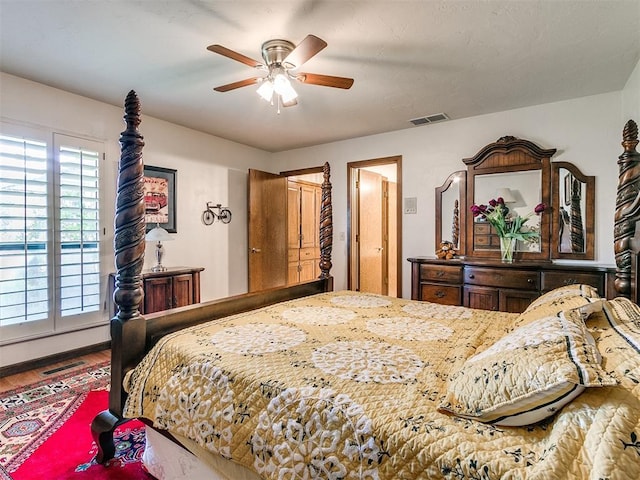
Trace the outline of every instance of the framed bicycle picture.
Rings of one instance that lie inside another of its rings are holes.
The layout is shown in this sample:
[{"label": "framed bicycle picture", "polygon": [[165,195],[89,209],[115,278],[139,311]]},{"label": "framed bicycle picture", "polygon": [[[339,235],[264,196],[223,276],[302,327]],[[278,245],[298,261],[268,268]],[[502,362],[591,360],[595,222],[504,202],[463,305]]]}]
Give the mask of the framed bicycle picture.
[{"label": "framed bicycle picture", "polygon": [[176,212],[176,180],[177,170],[159,167],[144,165],[144,193],[146,232],[158,225],[166,230],[170,233],[177,233]]}]

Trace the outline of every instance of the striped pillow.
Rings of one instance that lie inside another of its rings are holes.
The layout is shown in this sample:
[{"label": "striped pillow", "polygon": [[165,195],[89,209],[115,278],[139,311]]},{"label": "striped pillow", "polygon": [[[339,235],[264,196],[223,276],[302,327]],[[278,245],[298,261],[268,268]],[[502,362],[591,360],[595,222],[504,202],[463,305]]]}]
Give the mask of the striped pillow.
[{"label": "striped pillow", "polygon": [[439,411],[488,423],[509,426],[520,426],[536,423],[552,415],[580,394],[586,387],[613,386],[617,381],[600,367],[601,358],[593,340],[585,325],[579,308],[555,314],[521,326],[486,349],[469,358],[460,369],[450,375],[445,398],[439,407]]}]

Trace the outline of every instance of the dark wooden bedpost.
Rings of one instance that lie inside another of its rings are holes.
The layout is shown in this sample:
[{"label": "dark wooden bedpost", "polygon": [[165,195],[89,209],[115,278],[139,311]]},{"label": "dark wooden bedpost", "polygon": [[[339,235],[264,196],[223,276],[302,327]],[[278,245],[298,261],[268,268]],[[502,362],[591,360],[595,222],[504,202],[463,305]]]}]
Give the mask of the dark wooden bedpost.
[{"label": "dark wooden bedpost", "polygon": [[98,447],[96,459],[99,463],[104,463],[115,455],[113,432],[118,425],[125,421],[122,416],[125,393],[122,386],[124,372],[136,365],[141,359],[144,353],[146,332],[144,319],[139,312],[139,306],[143,298],[141,273],[144,260],[145,246],[145,220],[143,162],[142,156],[143,138],[138,129],[140,122],[140,105],[136,92],[130,91],[125,100],[125,115],[126,129],[120,136],[121,152],[118,177],[115,223],[115,241],[116,290],[113,296],[119,311],[111,321],[112,358],[111,363],[111,388],[109,398],[109,409],[102,412],[93,420],[91,428],[93,437]]},{"label": "dark wooden bedpost", "polygon": [[616,268],[615,290],[619,296],[629,297],[631,290],[631,240],[635,235],[636,222],[640,219],[631,211],[635,210],[632,205],[638,194],[640,187],[640,154],[635,150],[638,143],[638,126],[633,120],[629,120],[624,127],[622,144],[624,151],[619,157],[618,163],[619,167],[619,174],[614,221],[614,245]]},{"label": "dark wooden bedpost", "polygon": [[321,188],[322,192],[321,201],[320,224],[320,269],[321,271],[320,278],[328,279],[331,277],[330,272],[332,265],[331,259],[332,257],[333,231],[332,204],[331,192],[332,188],[330,181],[330,166],[327,161],[323,166],[323,182]]}]

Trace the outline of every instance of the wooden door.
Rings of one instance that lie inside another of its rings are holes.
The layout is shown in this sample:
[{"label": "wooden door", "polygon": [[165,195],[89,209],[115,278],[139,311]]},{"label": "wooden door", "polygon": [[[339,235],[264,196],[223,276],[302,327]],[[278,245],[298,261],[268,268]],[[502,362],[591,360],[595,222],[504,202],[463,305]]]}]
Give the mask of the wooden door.
[{"label": "wooden door", "polygon": [[300,229],[301,233],[300,240],[300,248],[309,248],[318,245],[319,241],[316,237],[316,227],[319,223],[318,215],[315,211],[320,208],[316,206],[316,188],[310,185],[302,184],[300,190]]},{"label": "wooden door", "polygon": [[192,280],[193,280],[192,274],[188,273],[173,276],[173,298],[172,307],[174,308],[194,304],[193,295],[194,289]]},{"label": "wooden door", "polygon": [[382,176],[374,172],[359,169],[358,192],[359,220],[359,291],[378,294],[384,294],[383,241],[383,211]]},{"label": "wooden door", "polygon": [[288,248],[292,250],[300,248],[300,219],[301,213],[300,209],[301,197],[301,192],[299,184],[288,180],[287,197],[287,217],[288,223],[287,230]]},{"label": "wooden door", "polygon": [[250,169],[248,191],[249,195],[248,230],[249,252],[249,292],[286,285],[287,281],[287,178],[258,170]]},{"label": "wooden door", "polygon": [[162,277],[146,279],[144,282],[144,310],[146,314],[148,314],[172,308],[172,277],[168,276],[166,277]]}]

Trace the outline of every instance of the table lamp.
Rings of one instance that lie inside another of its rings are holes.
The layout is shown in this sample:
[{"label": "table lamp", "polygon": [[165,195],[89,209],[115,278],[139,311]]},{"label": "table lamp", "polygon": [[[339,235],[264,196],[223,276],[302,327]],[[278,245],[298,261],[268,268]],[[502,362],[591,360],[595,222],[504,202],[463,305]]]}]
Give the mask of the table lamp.
[{"label": "table lamp", "polygon": [[147,233],[145,239],[150,242],[156,242],[156,260],[157,262],[155,266],[151,268],[151,272],[159,272],[166,271],[166,267],[162,266],[163,248],[162,241],[169,241],[173,240],[168,231],[156,224],[156,226]]}]

